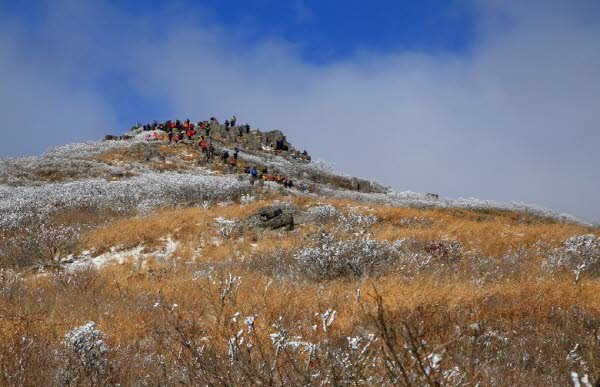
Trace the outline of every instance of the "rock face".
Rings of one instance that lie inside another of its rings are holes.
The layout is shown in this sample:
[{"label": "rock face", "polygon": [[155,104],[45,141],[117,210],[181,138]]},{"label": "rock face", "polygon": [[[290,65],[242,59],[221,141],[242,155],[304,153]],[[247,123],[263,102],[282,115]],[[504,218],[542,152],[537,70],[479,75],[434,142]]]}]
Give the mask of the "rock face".
[{"label": "rock face", "polygon": [[372,187],[370,181],[360,179],[353,177],[350,180],[350,185],[352,190],[363,192],[375,192],[375,191]]},{"label": "rock face", "polygon": [[279,130],[272,130],[274,131],[262,132],[253,132],[245,138],[247,142],[246,145],[247,148],[253,150],[262,150],[264,146],[275,150],[279,142],[283,150],[290,151],[294,149],[291,144],[287,140],[284,134]]},{"label": "rock face", "polygon": [[246,220],[245,225],[249,227],[255,227],[274,230],[284,228],[292,230],[294,226],[294,218],[298,213],[298,209],[295,205],[282,203],[277,203],[271,205],[265,206],[255,213],[249,216]]}]

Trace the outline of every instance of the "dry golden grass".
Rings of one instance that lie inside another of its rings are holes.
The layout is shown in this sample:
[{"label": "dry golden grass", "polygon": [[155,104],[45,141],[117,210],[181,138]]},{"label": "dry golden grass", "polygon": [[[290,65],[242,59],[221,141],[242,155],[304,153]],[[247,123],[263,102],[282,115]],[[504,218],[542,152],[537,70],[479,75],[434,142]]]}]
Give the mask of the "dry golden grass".
[{"label": "dry golden grass", "polygon": [[[561,359],[561,371],[568,370],[569,364],[563,364],[574,339],[586,346],[592,345],[580,331],[564,331],[567,321],[557,320],[557,311],[562,311],[576,321],[582,311],[591,316],[600,316],[600,284],[596,281],[585,281],[575,285],[569,277],[543,281],[519,281],[478,287],[470,283],[445,282],[426,277],[407,282],[402,277],[388,276],[377,279],[328,281],[318,284],[274,279],[255,273],[242,273],[241,285],[234,300],[222,305],[217,281],[228,276],[224,273],[213,272],[216,283],[196,274],[196,270],[205,267],[165,262],[157,262],[143,269],[133,263],[109,266],[99,272],[91,271],[63,277],[33,277],[25,282],[23,295],[17,299],[7,297],[0,300],[0,305],[4,318],[0,320],[0,338],[8,342],[25,331],[50,347],[58,348],[65,332],[88,321],[95,321],[100,329],[108,335],[107,344],[116,351],[127,348],[143,353],[156,351],[154,334],[171,330],[171,305],[177,304],[176,313],[184,321],[198,320],[201,326],[211,332],[212,340],[222,342],[222,351],[227,352],[226,342],[230,333],[227,323],[237,311],[241,316],[256,315],[257,336],[268,343],[273,324],[280,316],[293,327],[297,323],[308,327],[321,321],[314,315],[329,309],[337,310],[337,317],[329,333],[330,340],[342,342],[361,331],[374,329],[369,317],[376,309],[376,296],[381,293],[388,314],[393,318],[421,320],[420,330],[435,344],[452,338],[456,329],[477,323],[495,332],[507,332],[534,324],[523,340],[542,340],[538,337],[562,335],[569,340],[557,347],[556,352],[543,354],[550,360]],[[519,367],[484,372],[497,379],[504,372],[524,372]],[[142,377],[142,370],[129,369],[127,379],[132,382]],[[564,380],[568,377],[551,370],[542,370]],[[461,351],[447,353],[453,358],[467,355]],[[486,380],[483,374],[475,377],[471,382]],[[488,356],[495,355],[484,348],[479,349]],[[157,303],[167,306],[167,310],[153,306]],[[534,386],[543,382],[530,381]],[[515,378],[519,384],[526,380]],[[362,290],[357,298],[357,289]]]},{"label": "dry golden grass", "polygon": [[[473,250],[492,257],[499,257],[513,249],[532,249],[539,243],[553,247],[561,244],[570,236],[590,233],[600,236],[600,231],[583,225],[544,219],[533,219],[523,214],[498,211],[484,216],[474,211],[459,210],[402,208],[379,205],[360,206],[359,211],[377,216],[378,221],[374,234],[376,238],[391,241],[406,238],[413,238],[426,242],[445,240],[460,242],[466,250]],[[232,205],[223,207],[193,208],[160,211],[148,218],[124,220],[103,228],[91,232],[85,239],[85,243],[93,247],[114,246],[132,247],[142,243],[153,246],[166,236],[171,235],[175,240],[183,242],[197,241],[202,233],[214,234],[214,219],[218,217],[235,220],[242,220],[259,208],[269,203],[270,199],[244,206]],[[347,200],[298,198],[279,198],[293,200],[297,205],[305,207],[322,203],[332,204],[342,212],[347,212],[349,207],[356,208],[356,203]],[[293,237],[276,240],[278,235],[272,234],[256,240],[258,251],[265,252],[270,248],[290,247],[299,240]],[[302,230],[302,235],[312,231],[312,226]]]},{"label": "dry golden grass", "polygon": [[[228,341],[241,329],[231,316],[256,316],[254,345],[265,352],[270,365],[277,356],[270,337],[279,318],[292,334],[320,343],[320,352],[332,345],[340,351],[347,347],[347,338],[372,332],[382,341],[372,349],[382,357],[387,347],[377,319],[379,296],[392,331],[408,323],[431,348],[442,348],[444,362],[464,372],[464,384],[558,385],[568,383],[570,370],[589,373],[593,379],[600,376],[600,361],[595,354],[600,348],[596,338],[600,328],[600,281],[587,277],[576,283],[570,274],[541,276],[537,244],[558,247],[570,236],[592,233],[600,236],[598,229],[508,212],[402,208],[359,204],[348,200],[283,197],[272,197],[243,206],[235,204],[205,208],[164,209],[145,217],[119,220],[89,232],[81,241],[81,248],[93,248],[98,254],[115,245],[125,250],[142,244],[149,253],[162,247],[167,236],[179,244],[171,259],[130,260],[122,264],[110,263],[103,268],[64,273],[24,276],[14,285],[3,285],[0,301],[0,342],[16,344],[0,346],[0,380],[8,381],[24,355],[40,370],[34,374],[22,373],[23,384],[52,384],[55,361],[48,352],[60,352],[65,332],[92,320],[108,336],[113,383],[139,386],[147,375],[154,384],[176,384],[173,374],[190,372],[189,364],[180,363],[186,342],[203,332],[205,342],[216,355],[205,361],[217,375],[243,366],[228,359]],[[377,277],[345,278],[317,282],[303,277],[274,276],[253,265],[254,260],[276,253],[296,251],[321,224],[300,225],[293,231],[261,231],[248,229],[221,236],[214,218],[241,220],[275,199],[292,200],[301,208],[327,202],[346,214],[351,208],[378,217],[373,236],[390,241],[410,237],[424,244],[441,240],[461,241],[465,250],[478,252],[447,267],[432,268],[407,277],[401,270],[391,270]],[[492,257],[508,275],[477,282],[477,257]],[[331,352],[311,366],[311,372],[322,375],[337,366]],[[327,333],[321,331],[319,314],[329,309],[337,311],[337,318]],[[239,274],[242,285],[224,296],[222,280]],[[568,359],[569,352],[579,343],[585,367]],[[517,248],[524,251],[518,263],[503,261],[500,257]],[[230,380],[230,384],[257,384],[251,370],[250,374]],[[22,337],[32,337],[41,345],[16,350]],[[385,385],[389,374],[378,366],[369,371]],[[278,375],[289,384],[307,384],[297,375],[304,375],[301,366],[296,377]],[[138,358],[162,356],[166,363],[155,360],[142,364]],[[401,336],[389,340],[404,344]],[[294,369],[293,363],[285,363],[288,371]],[[204,384],[187,380],[184,384]]]}]

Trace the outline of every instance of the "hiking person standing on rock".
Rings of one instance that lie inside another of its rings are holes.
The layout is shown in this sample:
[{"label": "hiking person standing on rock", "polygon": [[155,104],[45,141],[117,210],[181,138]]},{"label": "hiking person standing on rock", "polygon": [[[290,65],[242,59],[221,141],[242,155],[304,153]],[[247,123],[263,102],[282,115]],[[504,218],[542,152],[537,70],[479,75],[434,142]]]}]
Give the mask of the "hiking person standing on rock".
[{"label": "hiking person standing on rock", "polygon": [[231,120],[231,127],[235,127],[235,126],[237,119],[235,115],[234,115]]}]

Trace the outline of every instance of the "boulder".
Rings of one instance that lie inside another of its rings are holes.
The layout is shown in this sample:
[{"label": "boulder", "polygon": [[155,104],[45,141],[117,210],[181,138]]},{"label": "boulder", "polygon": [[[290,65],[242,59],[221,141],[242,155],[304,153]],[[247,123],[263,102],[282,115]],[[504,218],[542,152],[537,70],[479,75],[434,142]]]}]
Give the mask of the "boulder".
[{"label": "boulder", "polygon": [[276,203],[269,205],[262,208],[255,213],[249,216],[246,220],[245,225],[251,227],[261,228],[274,230],[284,228],[292,230],[294,226],[294,218],[298,213],[298,209],[295,205],[287,203]]}]

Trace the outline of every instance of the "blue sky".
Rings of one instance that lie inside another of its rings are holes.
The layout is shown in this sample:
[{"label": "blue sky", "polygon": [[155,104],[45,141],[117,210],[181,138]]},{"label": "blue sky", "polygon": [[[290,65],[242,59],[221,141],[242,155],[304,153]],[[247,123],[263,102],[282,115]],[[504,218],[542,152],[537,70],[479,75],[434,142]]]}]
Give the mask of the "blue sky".
[{"label": "blue sky", "polygon": [[600,2],[593,0],[557,0],[371,1],[245,1],[223,0],[187,1],[48,0],[11,2],[0,0],[0,112],[3,124],[0,156],[34,155],[53,145],[99,138],[105,134],[122,132],[134,123],[176,117],[204,118],[234,115],[262,129],[282,128],[294,143],[348,173],[373,178],[397,189],[439,193],[450,196],[527,202],[571,213],[591,221],[600,221],[600,179],[597,167],[600,163],[600,76]]},{"label": "blue sky", "polygon": [[[301,60],[308,64],[321,66],[352,58],[358,53],[365,55],[385,55],[390,52],[403,51],[424,52],[436,55],[453,53],[466,55],[475,42],[476,8],[473,3],[462,1],[423,0],[419,1],[398,0],[394,1],[382,0],[365,7],[365,1],[351,0],[342,3],[331,0],[318,1],[296,0],[289,1],[273,0],[209,0],[203,1],[111,0],[106,3],[111,13],[119,12],[129,20],[145,19],[153,26],[144,32],[149,37],[159,37],[170,28],[203,27],[222,29],[223,34],[237,43],[252,46],[267,40],[280,40],[293,47]],[[107,68],[90,78],[85,76],[70,81],[85,85],[91,83],[95,91],[111,102],[120,124],[124,125],[158,116],[165,116],[171,113],[167,103],[142,96],[127,84],[129,75],[117,68]],[[35,26],[46,23],[55,24],[69,23],[79,18],[81,10],[76,1],[58,1],[63,7],[56,7],[57,1],[20,1],[0,3],[0,11],[6,19],[21,20],[27,25],[24,32],[33,52],[49,45],[44,32]],[[86,50],[85,55],[91,61],[103,61],[107,55],[121,55],[119,34],[105,33],[101,28],[110,26],[94,20],[90,23],[99,29],[90,32],[98,50]],[[66,55],[81,55],[78,48],[67,43],[63,48]],[[131,26],[119,25],[125,35]]]},{"label": "blue sky", "polygon": [[352,0],[343,2],[328,0],[294,0],[290,1],[264,0],[241,1],[235,0],[182,1],[174,2],[136,0],[132,1],[113,1],[114,4],[132,14],[155,14],[169,10],[188,13],[208,22],[214,22],[236,32],[240,38],[249,43],[254,43],[268,37],[277,37],[299,45],[306,60],[318,63],[339,59],[352,54],[358,49],[366,49],[383,52],[401,48],[431,50],[462,50],[468,45],[473,27],[473,7],[464,1],[446,1],[432,0],[412,1],[402,0],[373,2],[367,7],[364,1]]}]

